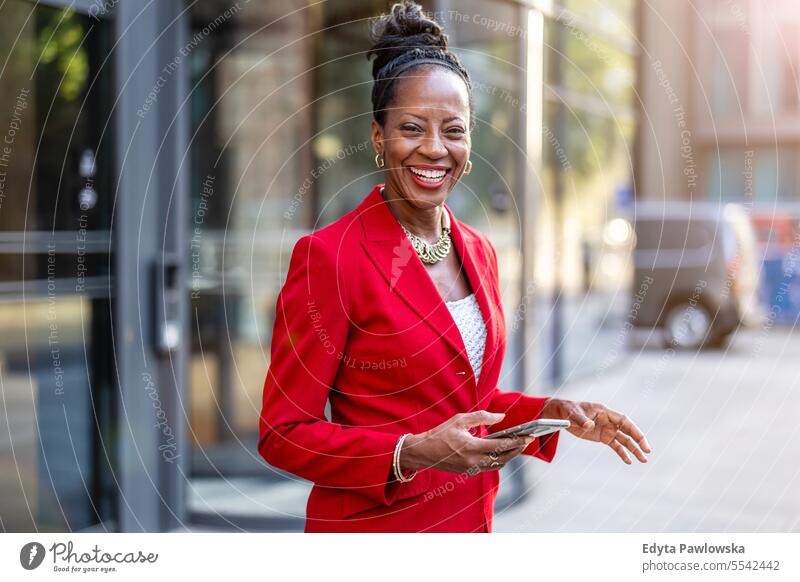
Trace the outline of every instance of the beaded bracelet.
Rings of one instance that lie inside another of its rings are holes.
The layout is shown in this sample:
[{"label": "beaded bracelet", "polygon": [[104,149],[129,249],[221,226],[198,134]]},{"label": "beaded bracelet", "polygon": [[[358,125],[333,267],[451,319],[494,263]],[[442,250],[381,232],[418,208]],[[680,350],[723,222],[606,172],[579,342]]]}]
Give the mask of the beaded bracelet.
[{"label": "beaded bracelet", "polygon": [[398,440],[394,451],[393,464],[394,475],[398,481],[403,482],[411,481],[416,475],[417,471],[412,472],[410,476],[403,476],[399,463],[400,452],[405,438],[411,435],[413,433],[408,433],[401,436]]}]

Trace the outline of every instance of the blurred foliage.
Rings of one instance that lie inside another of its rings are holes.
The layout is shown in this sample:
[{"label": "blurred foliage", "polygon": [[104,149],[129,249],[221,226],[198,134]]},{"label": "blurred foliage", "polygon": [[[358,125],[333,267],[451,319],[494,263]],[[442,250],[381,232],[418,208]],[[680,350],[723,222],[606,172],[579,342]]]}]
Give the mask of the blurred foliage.
[{"label": "blurred foliage", "polygon": [[[565,0],[560,4],[571,13],[558,18],[545,20],[545,65],[547,90],[544,112],[546,129],[555,129],[557,105],[563,100],[564,111],[562,134],[563,143],[548,143],[546,135],[544,143],[545,162],[551,167],[568,160],[570,169],[580,178],[588,178],[599,171],[617,155],[621,148],[632,147],[627,141],[633,138],[634,122],[630,114],[634,102],[635,58],[616,43],[610,43],[608,35],[612,35],[623,44],[633,41],[632,19],[632,2],[628,0]],[[587,23],[602,29],[603,35],[593,33]],[[560,82],[556,82],[554,66],[560,67]],[[559,159],[558,144],[564,149]]]},{"label": "blurred foliage", "polygon": [[42,20],[38,35],[38,45],[40,49],[40,60],[42,64],[54,66],[60,79],[59,93],[62,98],[69,101],[74,101],[83,95],[88,77],[89,66],[87,50],[82,44],[85,37],[84,25],[74,11],[67,9],[62,10],[46,11],[39,12],[39,16]]},{"label": "blurred foliage", "polygon": [[631,34],[630,28],[634,17],[634,0],[559,0],[558,4],[565,9],[578,16],[589,19],[596,23],[609,33],[614,34]]}]

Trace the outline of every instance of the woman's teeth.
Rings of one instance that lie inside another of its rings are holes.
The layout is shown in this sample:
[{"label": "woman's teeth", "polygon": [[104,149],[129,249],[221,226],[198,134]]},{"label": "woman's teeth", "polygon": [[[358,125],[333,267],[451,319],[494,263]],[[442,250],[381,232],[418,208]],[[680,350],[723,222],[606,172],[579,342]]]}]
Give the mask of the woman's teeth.
[{"label": "woman's teeth", "polygon": [[411,172],[424,181],[435,183],[440,181],[446,174],[446,170],[426,170],[414,168],[409,168]]}]

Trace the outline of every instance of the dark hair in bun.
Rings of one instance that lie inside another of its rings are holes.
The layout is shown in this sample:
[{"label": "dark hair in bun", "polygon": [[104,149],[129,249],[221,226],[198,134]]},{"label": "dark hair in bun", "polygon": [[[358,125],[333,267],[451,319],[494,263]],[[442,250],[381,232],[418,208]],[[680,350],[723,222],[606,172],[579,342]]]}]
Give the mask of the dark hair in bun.
[{"label": "dark hair in bun", "polygon": [[423,66],[440,65],[448,68],[461,76],[468,88],[470,113],[470,131],[474,125],[474,106],[471,81],[468,73],[456,55],[448,50],[448,38],[440,24],[424,14],[420,5],[411,0],[404,0],[393,5],[389,13],[378,17],[374,20],[371,31],[372,48],[366,53],[367,59],[374,58],[372,66],[373,83],[372,96],[373,116],[378,123],[384,125],[387,108],[393,99],[396,79],[403,73]]}]

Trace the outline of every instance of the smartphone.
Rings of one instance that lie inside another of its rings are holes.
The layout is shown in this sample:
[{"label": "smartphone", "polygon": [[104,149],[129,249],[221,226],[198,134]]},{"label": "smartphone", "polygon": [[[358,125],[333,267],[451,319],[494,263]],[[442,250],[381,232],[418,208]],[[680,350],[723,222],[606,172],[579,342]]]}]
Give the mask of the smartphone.
[{"label": "smartphone", "polygon": [[519,436],[543,436],[569,427],[571,423],[567,420],[547,419],[537,419],[487,435],[482,438],[495,438]]}]

